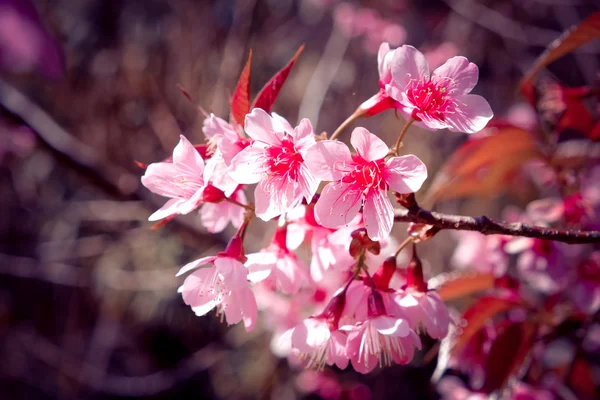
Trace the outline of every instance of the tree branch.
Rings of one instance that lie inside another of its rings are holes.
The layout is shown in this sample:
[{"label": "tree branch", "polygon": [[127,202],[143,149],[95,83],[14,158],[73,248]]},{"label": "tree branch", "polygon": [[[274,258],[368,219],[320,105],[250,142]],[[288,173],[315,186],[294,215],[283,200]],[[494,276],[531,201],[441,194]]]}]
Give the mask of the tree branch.
[{"label": "tree branch", "polygon": [[403,198],[399,198],[399,202],[408,209],[395,209],[395,222],[410,222],[429,225],[442,229],[477,231],[485,235],[499,234],[528,237],[546,240],[553,240],[571,244],[594,243],[600,243],[600,231],[563,230],[520,223],[510,223],[494,221],[485,216],[475,217],[446,214],[426,210],[420,207],[414,200],[414,195]]}]

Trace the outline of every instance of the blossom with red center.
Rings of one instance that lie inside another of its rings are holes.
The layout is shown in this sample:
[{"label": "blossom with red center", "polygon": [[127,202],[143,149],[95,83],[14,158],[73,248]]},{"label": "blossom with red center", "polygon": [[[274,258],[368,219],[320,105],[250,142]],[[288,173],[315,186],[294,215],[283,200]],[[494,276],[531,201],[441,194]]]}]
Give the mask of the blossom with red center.
[{"label": "blossom with red center", "polygon": [[256,215],[266,221],[284,213],[301,202],[303,198],[310,202],[318,187],[319,182],[309,171],[304,162],[308,147],[315,143],[313,128],[307,119],[303,119],[295,129],[283,118],[275,114],[271,116],[261,109],[255,109],[245,118],[245,131],[254,141],[251,146],[244,149],[232,159],[230,175],[240,184],[249,184],[258,183],[255,193]]},{"label": "blossom with red center", "polygon": [[[226,250],[215,256],[205,257],[194,261],[182,267],[177,276],[193,271],[185,280],[183,284],[178,290],[182,295],[184,302],[199,316],[204,315],[216,307],[219,313],[224,314],[228,324],[235,324],[243,320],[246,330],[251,331],[255,326],[258,310],[255,297],[248,285],[248,268],[241,262],[245,260],[243,253],[242,242],[239,232],[230,242]],[[199,268],[200,266],[212,263],[212,267]]]},{"label": "blossom with red center", "polygon": [[211,114],[204,120],[202,130],[209,142],[210,148],[214,151],[216,149],[222,154],[224,162],[227,166],[229,166],[233,157],[250,144],[249,140],[242,137],[236,128],[222,119]]},{"label": "blossom with red center", "polygon": [[387,194],[389,188],[399,193],[411,193],[418,190],[427,177],[426,166],[414,155],[384,159],[390,150],[383,141],[364,128],[357,128],[352,133],[351,142],[357,153],[352,155],[346,145],[338,141],[327,140],[318,142],[309,149],[306,164],[314,176],[318,179],[332,182],[325,186],[315,207],[315,217],[318,223],[325,227],[336,228],[349,224],[363,206],[364,223],[369,237],[373,240],[381,240],[389,236],[392,227],[394,212]]},{"label": "blossom with red center", "polygon": [[394,362],[400,364],[406,364],[412,360],[415,347],[421,349],[421,342],[418,336],[410,327],[405,319],[388,315],[381,295],[378,290],[372,289],[368,299],[368,314],[367,319],[352,326],[343,326],[339,329],[348,333],[346,352],[351,361],[352,365],[357,372],[367,373],[373,370],[377,365],[388,366]]},{"label": "blossom with red center", "polygon": [[462,56],[452,57],[430,75],[429,67],[424,55],[412,46],[405,45],[395,50],[391,59],[387,65],[391,72],[391,81],[385,85],[386,94],[399,103],[395,106],[402,111],[407,118],[411,117],[425,127],[431,129],[443,129],[447,128],[453,131],[472,133],[482,130],[493,115],[491,108],[487,101],[481,96],[469,94],[478,81],[478,67]]},{"label": "blossom with red center", "polygon": [[153,192],[170,199],[157,211],[149,217],[150,222],[180,214],[187,214],[201,205],[204,191],[209,177],[202,158],[199,152],[184,136],[180,136],[180,141],[173,151],[172,161],[168,161],[150,164],[141,180],[143,185]]}]

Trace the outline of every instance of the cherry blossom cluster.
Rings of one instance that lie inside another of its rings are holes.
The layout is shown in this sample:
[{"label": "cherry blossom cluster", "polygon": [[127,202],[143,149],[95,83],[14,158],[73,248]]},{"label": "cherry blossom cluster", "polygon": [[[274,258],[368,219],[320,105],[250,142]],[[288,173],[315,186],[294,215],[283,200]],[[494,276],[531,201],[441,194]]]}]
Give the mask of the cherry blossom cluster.
[{"label": "cherry blossom cluster", "polygon": [[[402,196],[418,192],[427,177],[427,168],[416,155],[399,155],[402,136],[391,147],[375,134],[362,127],[355,128],[350,135],[351,148],[334,138],[317,137],[310,121],[304,118],[294,127],[282,116],[255,107],[245,115],[244,124],[226,121],[212,114],[205,119],[203,128],[208,144],[195,146],[182,136],[171,157],[148,166],[141,182],[150,190],[170,199],[150,217],[151,221],[167,220],[199,210],[202,224],[210,232],[221,232],[230,222],[237,230],[225,250],[215,255],[201,258],[182,267],[177,275],[187,275],[179,290],[185,303],[200,317],[214,309],[230,324],[242,322],[248,332],[256,327],[258,310],[264,310],[264,325],[274,332],[272,347],[277,354],[303,359],[308,366],[320,369],[329,364],[344,368],[350,363],[356,371],[367,373],[379,365],[405,364],[411,361],[416,349],[421,349],[420,333],[440,340],[447,335],[450,320],[448,310],[438,295],[428,287],[416,249],[408,265],[397,260],[399,252],[409,241],[399,245],[390,234],[394,223],[394,208],[390,195]],[[369,115],[394,107],[410,119],[402,135],[413,121],[434,129],[448,128],[469,133],[483,128],[492,115],[489,105],[483,98],[469,93],[478,80],[477,67],[462,57],[454,57],[430,74],[424,55],[409,45],[393,50],[383,43],[379,52],[380,92],[358,109]],[[264,221],[278,221],[271,243],[258,252],[246,254],[247,226],[255,216]],[[254,202],[248,201],[252,184]]]}]

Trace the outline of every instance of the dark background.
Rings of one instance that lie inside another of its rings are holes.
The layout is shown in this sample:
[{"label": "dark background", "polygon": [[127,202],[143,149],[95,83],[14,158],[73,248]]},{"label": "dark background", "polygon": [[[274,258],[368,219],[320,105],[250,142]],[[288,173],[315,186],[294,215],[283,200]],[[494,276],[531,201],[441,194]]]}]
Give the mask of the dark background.
[{"label": "dark background", "polygon": [[[212,315],[197,319],[175,292],[182,279],[174,277],[179,266],[203,254],[217,252],[232,232],[211,236],[203,230],[196,215],[184,216],[154,232],[146,219],[162,202],[142,187],[134,160],[149,163],[170,155],[181,131],[194,143],[202,142],[202,114],[182,95],[176,85],[181,83],[201,107],[226,119],[229,99],[249,50],[253,49],[252,95],[305,43],[305,48],[273,109],[293,122],[302,117],[310,117],[318,132],[332,130],[378,89],[376,51],[385,34],[360,32],[375,15],[398,32],[407,31],[403,42],[419,47],[438,65],[453,55],[464,55],[480,67],[480,82],[474,92],[487,97],[497,117],[527,118],[527,108],[517,94],[516,83],[545,47],[563,31],[598,9],[596,0],[448,0],[442,1],[392,0],[348,2],[356,7],[371,9],[357,21],[352,36],[343,21],[339,1],[329,0],[46,0],[34,1],[46,39],[35,42],[36,25],[7,11],[19,1],[1,0],[0,4],[1,100],[0,111],[0,399],[143,398],[243,399],[247,398],[290,399],[314,396],[302,393],[297,371],[269,352],[270,333],[260,328],[248,335],[240,325],[229,329]],[[350,370],[337,372],[344,398],[434,398],[428,381],[434,366],[418,357],[412,366],[388,368],[363,377]],[[431,175],[466,136],[458,133],[413,130],[407,137],[407,151],[418,155],[428,166]],[[597,41],[553,64],[549,72],[569,87],[596,81],[599,49]],[[454,242],[449,235],[424,252],[430,272],[446,270]],[[449,211],[496,216],[507,199],[460,202],[445,206]],[[390,111],[361,123],[391,142],[403,124]],[[254,251],[270,238],[263,230],[252,230]],[[26,55],[20,62],[7,47]]]}]

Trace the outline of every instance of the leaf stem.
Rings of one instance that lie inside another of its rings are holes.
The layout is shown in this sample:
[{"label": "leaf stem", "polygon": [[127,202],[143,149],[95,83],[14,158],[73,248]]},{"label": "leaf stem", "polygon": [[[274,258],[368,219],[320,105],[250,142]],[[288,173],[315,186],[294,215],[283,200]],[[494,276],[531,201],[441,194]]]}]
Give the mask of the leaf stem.
[{"label": "leaf stem", "polygon": [[393,258],[397,258],[402,250],[409,244],[414,241],[414,237],[412,236],[408,236],[399,246],[399,247],[395,253]]}]

